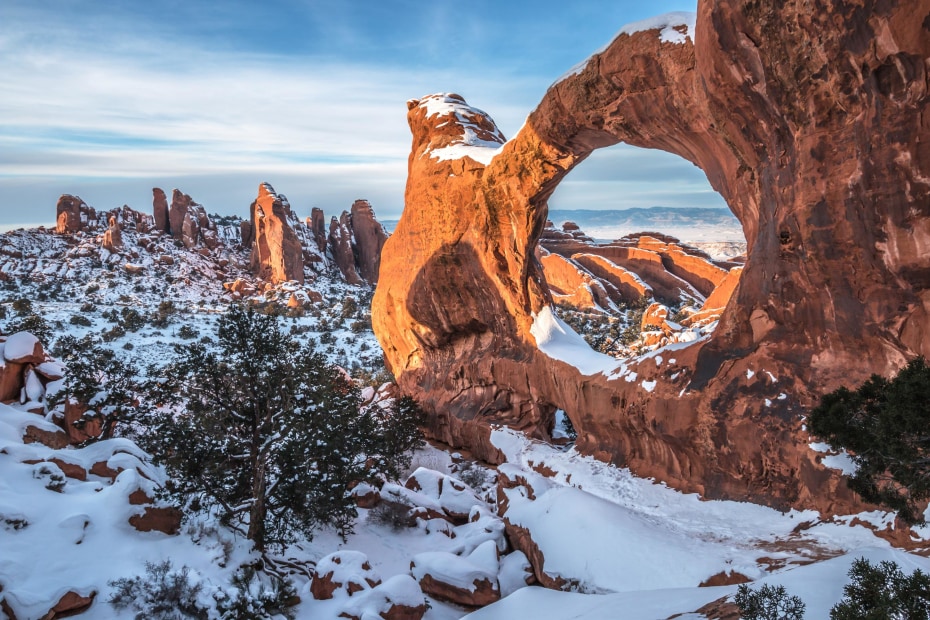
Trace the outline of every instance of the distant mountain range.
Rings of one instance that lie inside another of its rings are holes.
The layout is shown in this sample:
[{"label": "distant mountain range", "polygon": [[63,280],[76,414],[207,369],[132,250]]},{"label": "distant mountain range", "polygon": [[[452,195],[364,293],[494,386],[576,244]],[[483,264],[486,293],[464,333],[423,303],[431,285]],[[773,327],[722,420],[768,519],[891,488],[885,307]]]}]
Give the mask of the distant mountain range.
[{"label": "distant mountain range", "polygon": [[[740,222],[728,210],[715,208],[669,207],[656,206],[648,208],[634,208],[614,210],[592,210],[588,209],[570,210],[550,210],[549,218],[558,228],[566,221],[574,222],[586,233],[595,239],[612,240],[631,233],[647,231],[659,232],[676,237],[685,242],[745,242]],[[381,223],[391,232],[396,225],[398,220],[388,220]]]}]

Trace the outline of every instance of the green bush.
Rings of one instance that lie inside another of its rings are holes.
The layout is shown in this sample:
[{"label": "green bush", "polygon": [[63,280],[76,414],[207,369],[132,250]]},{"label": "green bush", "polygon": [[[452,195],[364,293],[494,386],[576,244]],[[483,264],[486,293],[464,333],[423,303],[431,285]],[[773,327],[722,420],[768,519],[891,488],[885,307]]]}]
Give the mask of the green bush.
[{"label": "green bush", "polygon": [[849,487],[869,502],[882,504],[896,511],[903,520],[912,524],[923,522],[922,504],[930,495],[930,438],[926,431],[930,423],[930,369],[922,358],[915,358],[891,380],[875,375],[854,391],[843,387],[822,397],[820,404],[809,414],[808,425],[811,434],[827,442],[834,450],[849,450],[857,470],[848,480]]},{"label": "green bush", "polygon": [[927,620],[930,616],[930,576],[916,569],[911,575],[905,575],[899,566],[894,562],[884,561],[875,566],[863,558],[855,560],[848,574],[851,580],[844,588],[844,598],[830,610],[830,620]]},{"label": "green bush", "polygon": [[186,339],[192,339],[197,338],[198,334],[197,330],[189,325],[184,325],[179,328],[177,334],[179,338]]},{"label": "green bush", "polygon": [[755,591],[745,584],[741,584],[733,600],[740,609],[740,619],[745,620],[803,620],[804,616],[805,605],[799,597],[789,595],[783,585],[773,586],[765,584]]},{"label": "green bush", "polygon": [[261,620],[283,618],[292,619],[296,616],[293,607],[299,600],[296,589],[291,583],[273,575],[257,572],[253,566],[243,566],[232,576],[232,584],[235,594],[220,597],[217,603],[217,608],[220,614],[221,620]]},{"label": "green bush", "polygon": [[146,572],[145,577],[139,575],[129,578],[121,578],[108,583],[115,590],[107,601],[117,610],[130,609],[136,611],[135,620],[208,620],[210,616],[209,609],[199,601],[203,584],[191,580],[188,566],[173,571],[169,559],[157,564],[146,562]]},{"label": "green bush", "polygon": [[37,314],[32,313],[20,317],[10,322],[6,327],[7,333],[11,334],[19,332],[27,332],[31,333],[44,343],[50,342],[52,335],[52,328],[44,318]]},{"label": "green bush", "polygon": [[69,321],[70,324],[75,325],[89,327],[93,324],[86,316],[82,315],[72,315]]}]

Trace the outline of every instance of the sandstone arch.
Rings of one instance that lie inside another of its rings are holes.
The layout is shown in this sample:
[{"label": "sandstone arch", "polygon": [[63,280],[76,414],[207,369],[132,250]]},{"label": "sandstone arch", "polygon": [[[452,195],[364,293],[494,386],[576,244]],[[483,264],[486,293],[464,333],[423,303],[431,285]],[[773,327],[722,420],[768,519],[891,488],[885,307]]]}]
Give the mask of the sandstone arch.
[{"label": "sandstone arch", "polygon": [[[695,28],[678,25],[681,16],[622,32],[607,48],[549,90],[518,135],[495,151],[503,140],[490,118],[454,95],[411,102],[408,117],[413,136],[404,214],[382,255],[382,277],[374,299],[372,323],[401,387],[421,398],[431,412],[430,432],[453,445],[466,445],[491,460],[499,455],[487,440],[489,423],[506,423],[544,437],[556,406],[566,409],[580,432],[580,448],[678,487],[714,497],[753,498],[777,505],[800,505],[828,509],[851,502],[833,472],[822,468],[808,447],[800,416],[822,390],[894,369],[913,356],[930,352],[930,114],[926,114],[930,49],[930,0],[802,0],[780,3],[699,0]],[[626,371],[638,373],[636,382],[586,374],[539,351],[531,327],[550,299],[533,251],[546,218],[546,200],[560,180],[593,150],[619,142],[674,152],[700,167],[742,223],[749,248],[743,277],[712,338],[675,353],[675,364],[646,360]],[[451,285],[467,291],[491,291],[481,304],[462,304],[437,314],[413,311],[419,304],[442,303],[442,289]],[[461,260],[460,247],[472,248],[468,260]],[[497,314],[513,320],[487,320]]]}]

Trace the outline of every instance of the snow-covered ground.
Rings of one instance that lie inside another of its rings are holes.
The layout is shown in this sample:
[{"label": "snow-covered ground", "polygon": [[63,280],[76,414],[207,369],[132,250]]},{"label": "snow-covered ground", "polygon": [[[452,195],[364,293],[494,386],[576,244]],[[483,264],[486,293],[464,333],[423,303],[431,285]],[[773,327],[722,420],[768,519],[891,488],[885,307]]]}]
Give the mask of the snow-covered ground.
[{"label": "snow-covered ground", "polygon": [[[418,452],[408,473],[417,477],[419,491],[393,483],[384,486],[380,495],[421,507],[423,516],[411,528],[391,522],[382,509],[360,509],[353,533],[344,540],[331,530],[293,544],[277,556],[294,567],[291,576],[301,601],[295,609],[298,619],[334,619],[344,612],[375,618],[386,600],[423,600],[415,581],[430,573],[468,590],[476,580],[486,579],[504,598],[477,611],[429,597],[426,620],[481,619],[617,619],[700,618],[698,608],[734,593],[737,586],[698,587],[719,573],[742,575],[759,583],[782,584],[807,604],[807,618],[821,620],[840,597],[853,559],[894,560],[906,571],[930,569],[929,560],[897,549],[851,518],[825,519],[809,510],[784,512],[743,502],[701,500],[563,447],[536,442],[508,429],[496,429],[491,438],[508,462],[494,469],[432,445]],[[86,448],[52,448],[22,441],[24,428],[54,429],[43,417],[0,404],[0,594],[22,619],[37,619],[67,591],[98,595],[83,619],[131,619],[132,611],[116,611],[106,602],[113,591],[110,581],[144,573],[145,564],[171,560],[175,567],[187,566],[207,597],[228,588],[236,568],[257,558],[244,539],[204,515],[193,515],[176,536],[135,530],[127,520],[144,509],[129,500],[138,489],[150,494],[163,475],[133,443],[117,438]],[[146,316],[145,325],[112,338],[106,345],[143,366],[168,360],[175,344],[215,337],[216,320],[231,299],[221,285],[242,270],[233,261],[221,275],[210,262],[168,247],[173,265],[147,264],[141,276],[91,249],[67,245],[61,236],[24,237],[8,242],[0,270],[12,278],[0,290],[8,324],[18,318],[12,301],[24,298],[49,322],[56,337],[111,331],[124,308]],[[322,273],[306,286],[323,295],[325,302],[283,319],[300,338],[313,338],[331,360],[366,378],[380,369],[380,350],[364,319],[370,292]],[[318,562],[333,564],[333,552],[358,552],[382,584],[317,602],[310,593],[310,574]],[[552,313],[539,316],[534,333],[542,350],[553,357],[590,360],[590,373],[624,366],[618,360],[594,354]],[[525,585],[527,556],[514,550],[504,533],[506,523],[527,530],[544,560],[541,570],[571,593]],[[164,300],[175,307],[164,326],[155,326],[150,319]],[[885,528],[893,523],[886,513],[868,513],[857,520]],[[301,287],[283,285],[268,295],[284,301]],[[122,471],[113,477],[89,472],[97,462]],[[468,516],[453,523],[439,514],[444,510]],[[74,466],[86,472],[84,478],[63,475]],[[459,490],[446,476],[466,480],[470,485]],[[360,308],[346,311],[349,296]],[[26,259],[8,258],[25,249]],[[42,250],[29,254],[32,241]],[[829,456],[841,467],[843,456]]]}]

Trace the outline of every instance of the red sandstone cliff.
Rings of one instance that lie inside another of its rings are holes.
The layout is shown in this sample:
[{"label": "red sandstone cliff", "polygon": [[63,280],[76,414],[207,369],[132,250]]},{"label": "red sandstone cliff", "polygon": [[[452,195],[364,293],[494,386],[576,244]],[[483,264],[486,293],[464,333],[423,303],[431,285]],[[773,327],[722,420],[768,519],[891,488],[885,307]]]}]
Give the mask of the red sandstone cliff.
[{"label": "red sandstone cliff", "polygon": [[[812,9],[746,0],[722,3],[699,0],[695,30],[673,21],[657,29],[628,29],[580,69],[552,86],[519,134],[499,150],[502,139],[489,117],[452,94],[410,102],[408,118],[413,136],[404,214],[382,255],[381,278],[374,300],[373,323],[392,369],[404,389],[418,395],[432,412],[432,434],[493,459],[485,425],[504,422],[544,437],[556,406],[568,411],[583,449],[681,487],[715,497],[755,498],[775,504],[831,508],[852,501],[809,450],[799,417],[823,390],[896,369],[912,356],[930,352],[930,254],[922,250],[930,241],[927,196],[930,185],[930,117],[927,113],[930,0],[854,4],[829,0]],[[534,319],[551,301],[534,249],[546,222],[546,201],[561,179],[593,150],[620,142],[674,152],[702,168],[742,223],[749,247],[743,275],[713,337],[676,352],[675,365],[632,364],[641,381],[612,381],[603,375],[588,375],[539,351],[531,331]]]}]

